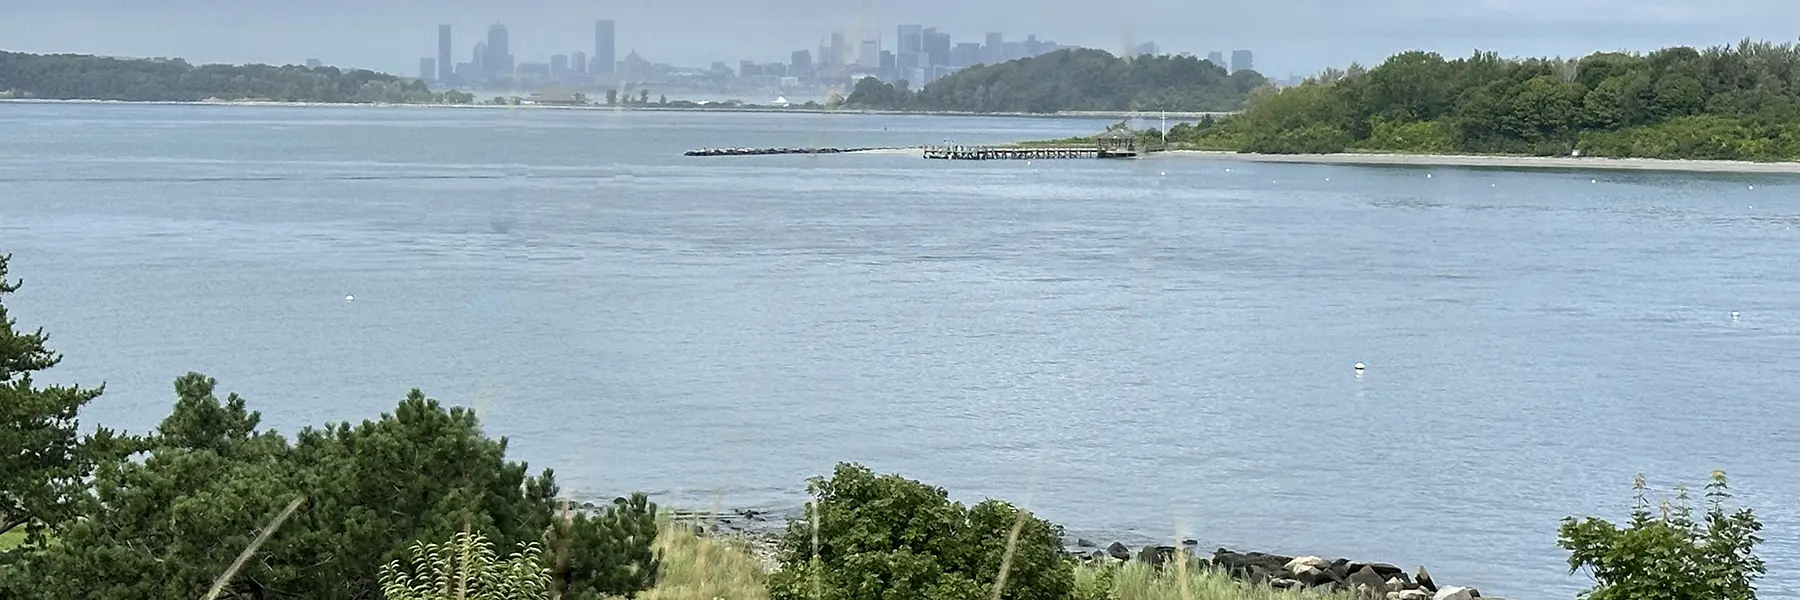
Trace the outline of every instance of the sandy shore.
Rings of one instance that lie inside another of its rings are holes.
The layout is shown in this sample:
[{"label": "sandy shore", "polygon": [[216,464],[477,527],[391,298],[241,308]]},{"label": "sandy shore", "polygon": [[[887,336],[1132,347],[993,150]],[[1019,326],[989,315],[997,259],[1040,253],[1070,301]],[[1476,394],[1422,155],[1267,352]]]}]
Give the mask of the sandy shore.
[{"label": "sandy shore", "polygon": [[1511,156],[1384,154],[1354,153],[1288,155],[1252,154],[1218,151],[1173,150],[1150,155],[1159,156],[1245,162],[1359,165],[1435,166],[1541,169],[1586,169],[1664,171],[1717,173],[1775,173],[1800,174],[1800,162],[1776,162],[1772,163],[1716,160],[1673,160],[1630,158],[1521,157]]}]

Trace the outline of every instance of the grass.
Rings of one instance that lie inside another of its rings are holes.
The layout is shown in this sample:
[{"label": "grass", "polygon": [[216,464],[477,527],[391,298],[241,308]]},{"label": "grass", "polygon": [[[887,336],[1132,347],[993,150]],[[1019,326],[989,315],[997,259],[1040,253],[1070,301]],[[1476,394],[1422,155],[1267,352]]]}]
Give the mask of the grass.
[{"label": "grass", "polygon": [[12,530],[0,535],[0,551],[9,550],[24,543],[25,539],[25,532],[23,527]]},{"label": "grass", "polygon": [[660,580],[655,588],[638,596],[641,600],[767,600],[768,596],[764,581],[765,574],[760,564],[740,542],[726,539],[698,537],[689,526],[681,526],[664,523],[654,545],[662,554]]},{"label": "grass", "polygon": [[[665,525],[657,537],[656,547],[662,552],[661,582],[654,588],[638,597],[645,600],[768,600],[761,564],[737,541],[695,536],[690,527]],[[1212,570],[1160,571],[1139,562],[1116,566],[1076,566],[1076,600],[1352,600],[1352,595],[1282,590],[1248,585]]]}]

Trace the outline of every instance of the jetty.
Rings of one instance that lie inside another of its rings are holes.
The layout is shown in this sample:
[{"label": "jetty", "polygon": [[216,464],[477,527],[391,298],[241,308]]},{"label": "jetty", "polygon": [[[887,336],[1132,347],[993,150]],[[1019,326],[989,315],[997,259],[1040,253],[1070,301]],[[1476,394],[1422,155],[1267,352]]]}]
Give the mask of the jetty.
[{"label": "jetty", "polygon": [[1139,156],[1135,135],[1127,131],[1115,131],[1095,137],[1093,145],[1041,146],[973,146],[955,145],[948,142],[944,145],[924,148],[923,158],[945,160],[1010,160],[1081,159],[1106,159],[1135,158]]},{"label": "jetty", "polygon": [[772,155],[808,154],[835,154],[886,149],[879,148],[788,147],[776,148],[703,148],[685,152],[684,156],[749,156]]}]

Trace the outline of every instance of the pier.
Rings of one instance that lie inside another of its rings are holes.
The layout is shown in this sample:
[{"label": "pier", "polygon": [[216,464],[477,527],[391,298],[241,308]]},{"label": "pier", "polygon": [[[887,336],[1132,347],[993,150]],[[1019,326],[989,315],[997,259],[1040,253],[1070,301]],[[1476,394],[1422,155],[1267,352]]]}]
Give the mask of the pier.
[{"label": "pier", "polygon": [[946,160],[998,160],[1091,159],[1136,158],[1138,154],[1137,150],[1090,147],[1001,147],[979,146],[941,146],[925,148],[923,158]]}]

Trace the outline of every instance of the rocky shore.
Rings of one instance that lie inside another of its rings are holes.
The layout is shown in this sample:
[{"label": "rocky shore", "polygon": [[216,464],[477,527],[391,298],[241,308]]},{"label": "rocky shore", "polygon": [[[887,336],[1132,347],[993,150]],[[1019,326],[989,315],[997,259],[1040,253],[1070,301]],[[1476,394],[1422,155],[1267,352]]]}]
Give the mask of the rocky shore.
[{"label": "rocky shore", "polygon": [[[1182,556],[1188,557],[1189,568],[1218,570],[1242,582],[1282,589],[1312,589],[1320,591],[1348,592],[1373,600],[1468,600],[1487,598],[1478,589],[1438,584],[1423,565],[1410,573],[1394,564],[1315,556],[1291,556],[1217,548],[1208,555],[1198,550],[1199,541],[1185,539],[1181,545],[1146,545],[1135,550],[1118,541],[1102,547],[1086,539],[1078,538],[1069,543],[1071,557],[1084,564],[1098,566],[1113,564],[1140,563],[1159,568],[1169,567]],[[680,523],[693,523],[698,535],[741,541],[768,571],[777,568],[777,536],[786,526],[787,516],[753,509],[739,509],[716,513],[674,511],[670,514]]]}]

